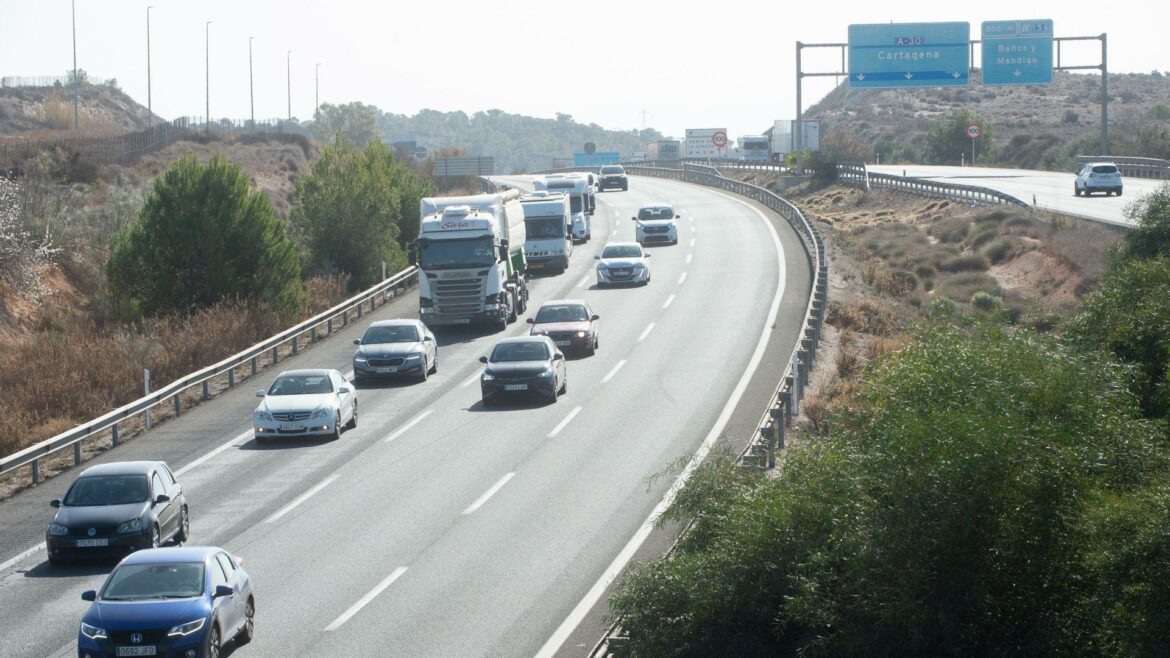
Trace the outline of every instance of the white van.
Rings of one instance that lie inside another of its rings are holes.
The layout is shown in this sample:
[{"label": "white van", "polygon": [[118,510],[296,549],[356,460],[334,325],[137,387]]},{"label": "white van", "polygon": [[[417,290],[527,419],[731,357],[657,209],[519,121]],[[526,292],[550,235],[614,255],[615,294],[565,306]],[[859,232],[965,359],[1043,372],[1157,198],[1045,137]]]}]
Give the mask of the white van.
[{"label": "white van", "polygon": [[587,242],[591,237],[591,220],[587,211],[589,200],[589,185],[585,178],[571,175],[551,174],[534,180],[534,185],[537,191],[560,192],[565,193],[569,197],[573,239],[579,242]]},{"label": "white van", "polygon": [[521,205],[524,211],[525,233],[525,256],[529,272],[543,272],[562,273],[567,269],[574,245],[571,229],[572,223],[569,198],[566,194],[558,192],[537,191],[521,197]]}]

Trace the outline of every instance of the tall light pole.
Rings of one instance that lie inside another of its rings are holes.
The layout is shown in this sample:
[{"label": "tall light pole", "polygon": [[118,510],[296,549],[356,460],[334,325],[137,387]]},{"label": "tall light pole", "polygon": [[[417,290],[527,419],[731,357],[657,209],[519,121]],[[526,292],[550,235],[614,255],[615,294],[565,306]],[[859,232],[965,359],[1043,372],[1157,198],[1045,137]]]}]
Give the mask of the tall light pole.
[{"label": "tall light pole", "polygon": [[74,128],[76,131],[79,127],[78,90],[80,83],[78,75],[76,39],[76,21],[75,0],[71,0],[72,18],[73,65],[74,109]]},{"label": "tall light pole", "polygon": [[288,110],[288,121],[291,122],[291,50],[288,50],[286,54],[286,70],[287,88]]},{"label": "tall light pole", "polygon": [[154,7],[149,5],[146,9],[146,24],[147,46],[148,107],[148,130],[153,128],[153,124],[152,100],[151,93],[151,50],[150,27],[150,10]]},{"label": "tall light pole", "polygon": [[254,95],[253,74],[253,67],[252,44],[254,36],[249,36],[249,78],[250,100],[251,130],[255,131]]},{"label": "tall light pole", "polygon": [[206,74],[205,83],[205,99],[206,103],[205,110],[205,129],[210,133],[210,107],[209,94],[210,84],[209,43],[209,26],[214,21],[207,21],[205,27],[205,70]]},{"label": "tall light pole", "polygon": [[318,61],[315,65],[315,103],[314,120],[316,120],[319,112],[319,68],[322,64]]}]

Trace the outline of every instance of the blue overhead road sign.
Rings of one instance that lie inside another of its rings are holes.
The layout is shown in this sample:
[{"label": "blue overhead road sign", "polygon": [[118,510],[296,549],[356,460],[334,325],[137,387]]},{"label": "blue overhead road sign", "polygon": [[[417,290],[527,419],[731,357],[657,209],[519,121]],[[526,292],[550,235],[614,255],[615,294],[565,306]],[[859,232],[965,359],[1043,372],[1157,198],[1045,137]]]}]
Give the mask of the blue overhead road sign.
[{"label": "blue overhead road sign", "polygon": [[853,88],[886,88],[964,86],[969,82],[970,60],[970,24],[963,22],[946,23],[920,23],[849,25],[848,33],[849,86]]},{"label": "blue overhead road sign", "polygon": [[992,21],[982,23],[982,51],[983,85],[1050,84],[1053,78],[1053,21],[1049,19],[1020,21]]}]

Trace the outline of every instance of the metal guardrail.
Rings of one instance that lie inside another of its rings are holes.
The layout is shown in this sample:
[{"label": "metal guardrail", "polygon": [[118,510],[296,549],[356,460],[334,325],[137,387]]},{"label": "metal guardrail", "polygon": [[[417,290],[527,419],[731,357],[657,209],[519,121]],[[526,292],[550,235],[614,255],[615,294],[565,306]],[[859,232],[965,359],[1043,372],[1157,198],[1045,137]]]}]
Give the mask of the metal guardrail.
[{"label": "metal guardrail", "polygon": [[397,297],[406,289],[417,284],[417,269],[413,266],[394,275],[324,312],[222,361],[174,381],[165,387],[97,418],[9,456],[0,459],[0,475],[30,464],[33,484],[40,482],[39,460],[68,447],[74,447],[74,465],[81,463],[81,442],[107,430],[111,432],[113,445],[118,445],[118,424],[133,417],[148,413],[156,407],[170,401],[177,416],[182,411],[181,394],[193,387],[202,385],[202,400],[210,399],[208,381],[226,373],[229,388],[235,385],[235,369],[248,364],[252,375],[257,373],[258,358],[270,352],[273,365],[279,361],[279,347],[290,342],[292,355],[298,353],[298,341],[305,334],[309,334],[310,344],[317,340],[317,332],[324,324],[326,336],[333,334],[335,323],[340,317],[341,328],[347,326],[353,311],[358,319],[363,316],[363,311],[367,304],[371,312],[376,309],[379,296],[384,306],[390,297]]},{"label": "metal guardrail", "polygon": [[1095,156],[1077,155],[1076,160],[1081,165],[1093,162],[1110,162],[1116,164],[1123,176],[1153,179],[1170,179],[1170,161],[1156,158],[1104,156]]},{"label": "metal guardrail", "polygon": [[850,164],[836,165],[838,179],[844,183],[858,186],[868,190],[876,187],[894,189],[916,194],[979,204],[1002,204],[1029,207],[1027,203],[1011,195],[985,187],[942,182],[931,179],[899,176],[869,172],[865,164]]},{"label": "metal guardrail", "polygon": [[[751,440],[740,456],[740,464],[747,467],[774,468],[776,464],[776,451],[785,447],[786,429],[799,412],[812,365],[816,357],[828,302],[828,263],[825,243],[821,235],[794,204],[764,188],[724,177],[714,166],[685,164],[680,168],[650,167],[629,163],[624,165],[628,173],[677,180],[719,188],[757,201],[781,215],[797,233],[806,252],[812,276],[812,285],[804,316],[799,340],[789,359],[787,366]],[[603,658],[622,655],[629,638],[622,632],[619,618],[589,653],[590,658]]]}]

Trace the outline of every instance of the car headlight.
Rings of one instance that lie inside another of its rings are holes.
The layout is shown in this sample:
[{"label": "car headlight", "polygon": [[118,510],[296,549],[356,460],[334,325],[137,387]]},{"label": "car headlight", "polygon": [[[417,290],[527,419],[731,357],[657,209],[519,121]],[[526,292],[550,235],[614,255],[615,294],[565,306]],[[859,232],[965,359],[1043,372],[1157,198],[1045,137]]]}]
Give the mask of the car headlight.
[{"label": "car headlight", "polygon": [[637,264],[633,266],[633,270],[637,271],[641,271],[645,269],[645,266],[642,264]]},{"label": "car headlight", "polygon": [[405,357],[404,361],[417,361],[423,358],[423,354],[412,354],[406,357]]},{"label": "car headlight", "polygon": [[81,634],[90,639],[96,640],[99,639],[105,639],[108,637],[105,629],[92,626],[82,621],[80,628]]},{"label": "car headlight", "polygon": [[254,419],[270,422],[274,420],[272,415],[270,413],[260,410],[256,410],[254,413]]},{"label": "car headlight", "polygon": [[608,269],[607,265],[603,263],[599,263],[597,266],[597,270],[600,271],[604,271]]},{"label": "car headlight", "polygon": [[360,355],[355,355],[354,360],[354,362],[359,363],[366,363],[368,359],[367,358],[366,356]]},{"label": "car headlight", "polygon": [[56,536],[63,536],[68,535],[69,531],[67,526],[56,522],[49,523],[48,530],[49,534]]},{"label": "car headlight", "polygon": [[324,418],[331,415],[331,409],[323,407],[315,410],[311,418],[315,419],[320,418]]},{"label": "car headlight", "polygon": [[546,378],[551,378],[555,376],[555,370],[552,368],[550,368],[543,372],[542,372],[540,376]]},{"label": "car headlight", "polygon": [[201,618],[196,620],[175,626],[170,629],[168,636],[185,636],[190,635],[199,631],[204,627],[207,618]]},{"label": "car headlight", "polygon": [[586,337],[587,333],[588,332],[582,331],[578,331],[576,335],[578,336],[576,337],[582,338]]},{"label": "car headlight", "polygon": [[142,520],[140,518],[136,518],[122,523],[118,526],[117,531],[119,533],[134,533],[141,532],[143,528]]},{"label": "car headlight", "polygon": [[481,377],[483,381],[491,381],[495,379],[493,374],[487,371],[483,372]]}]

